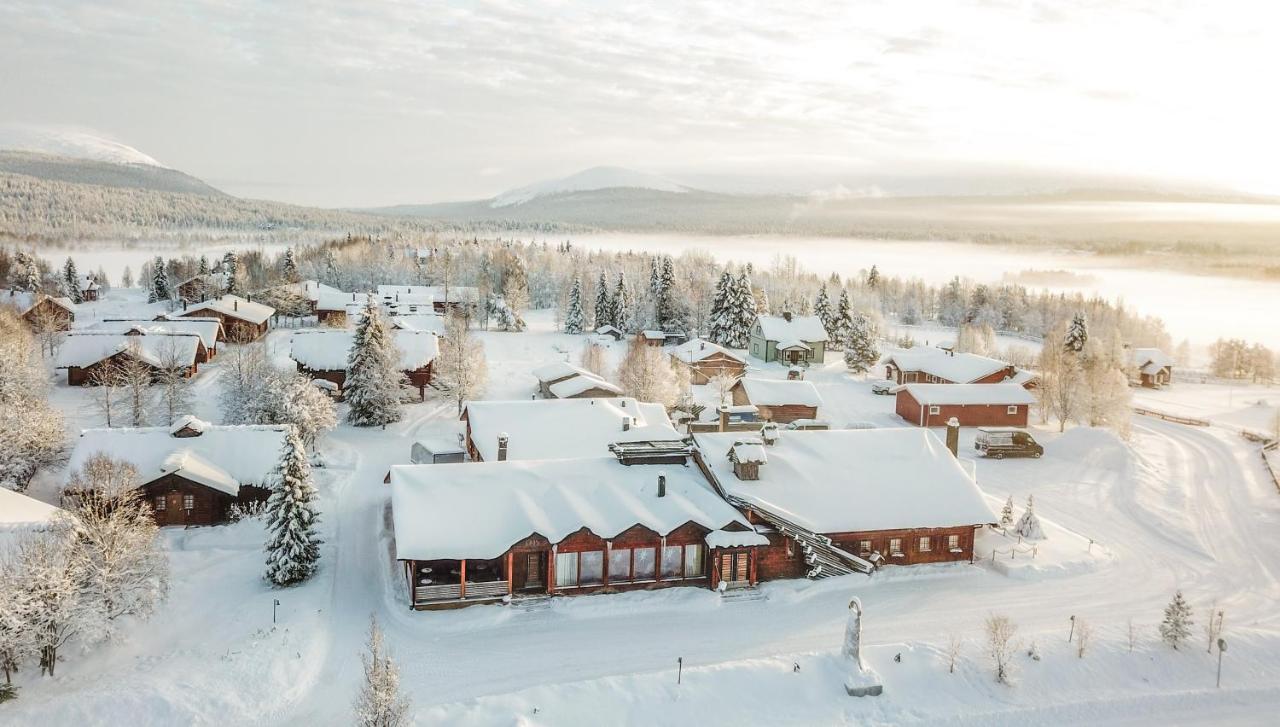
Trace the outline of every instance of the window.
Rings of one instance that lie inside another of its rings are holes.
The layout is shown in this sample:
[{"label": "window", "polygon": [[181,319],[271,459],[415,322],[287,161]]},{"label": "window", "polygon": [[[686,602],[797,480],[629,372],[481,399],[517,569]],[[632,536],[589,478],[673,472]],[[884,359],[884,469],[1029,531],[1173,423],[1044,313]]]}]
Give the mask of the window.
[{"label": "window", "polygon": [[155,506],[154,504],[154,509],[159,512],[162,512],[166,510],[166,497],[162,495],[154,498]]},{"label": "window", "polygon": [[629,549],[616,549],[610,551],[609,560],[609,577],[610,581],[628,581],[632,579],[631,568],[631,563],[632,551]]},{"label": "window", "polygon": [[603,551],[589,551],[580,553],[579,580],[580,585],[595,585],[603,582],[603,568],[604,556]]},{"label": "window", "polygon": [[947,545],[948,549],[954,552],[960,550],[959,535],[947,535]]},{"label": "window", "polygon": [[891,538],[889,541],[889,551],[891,556],[902,556],[902,542],[901,538]]},{"label": "window", "polygon": [[189,511],[194,509],[194,496],[190,494],[184,494],[183,497],[183,508]]},{"label": "window", "polygon": [[702,577],[705,573],[705,548],[700,544],[691,544],[684,547],[684,576],[687,578],[695,578]]},{"label": "window", "polygon": [[940,414],[940,406],[936,405],[929,405],[929,415],[936,415]]},{"label": "window", "polygon": [[786,557],[790,559],[795,557],[795,553],[794,542],[791,538],[784,538],[785,548],[785,553]]},{"label": "window", "polygon": [[557,553],[555,563],[555,585],[559,588],[576,586],[578,582],[578,553]]},{"label": "window", "polygon": [[634,578],[637,580],[648,580],[653,579],[655,575],[656,557],[656,548],[638,548],[634,550]]},{"label": "window", "polygon": [[683,550],[682,546],[664,546],[662,554],[661,573],[663,578],[674,577],[680,577],[682,572],[683,554]]},{"label": "window", "polygon": [[1007,408],[1007,414],[1012,415],[1016,415],[1018,412],[1018,407],[1015,405],[1009,405]]},{"label": "window", "polygon": [[872,551],[872,540],[859,540],[859,553],[862,555],[870,555]]},{"label": "window", "polygon": [[931,551],[931,536],[923,536],[919,538],[919,552],[927,552]]}]

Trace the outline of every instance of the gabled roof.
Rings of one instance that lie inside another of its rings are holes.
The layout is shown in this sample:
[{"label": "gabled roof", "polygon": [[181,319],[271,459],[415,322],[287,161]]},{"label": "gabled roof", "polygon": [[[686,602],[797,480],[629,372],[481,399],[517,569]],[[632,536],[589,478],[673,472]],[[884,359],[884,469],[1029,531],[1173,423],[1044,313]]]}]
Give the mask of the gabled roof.
[{"label": "gabled roof", "polygon": [[58,529],[60,518],[68,516],[62,509],[0,486],[0,544],[4,535],[12,535],[43,532]]},{"label": "gabled roof", "polygon": [[571,376],[554,384],[549,387],[550,393],[557,398],[571,398],[593,389],[597,389],[609,392],[616,396],[621,396],[623,392],[621,388],[610,382],[591,374]]},{"label": "gabled roof", "polygon": [[345,292],[335,287],[313,280],[304,280],[294,284],[295,289],[305,298],[309,301],[315,302],[326,296],[342,296],[347,295]]},{"label": "gabled roof", "polygon": [[1155,348],[1135,348],[1132,352],[1132,360],[1134,365],[1140,369],[1150,365],[1154,365],[1154,370],[1148,371],[1144,369],[1144,373],[1153,373],[1158,372],[1161,368],[1173,366],[1175,362],[1172,358],[1159,349]]},{"label": "gabled roof", "polygon": [[78,284],[81,292],[97,291],[100,287],[94,274],[86,274],[79,276]]},{"label": "gabled roof", "polygon": [[755,378],[742,378],[734,385],[744,389],[751,404],[758,406],[774,406],[799,405],[817,407],[822,406],[822,400],[817,390],[811,382],[805,381]]},{"label": "gabled roof", "polygon": [[687,342],[667,349],[671,356],[685,363],[701,361],[715,355],[720,354],[730,359],[746,365],[747,361],[744,357],[720,345],[701,339],[696,338]]},{"label": "gabled roof", "polygon": [[195,363],[196,356],[202,344],[200,336],[194,333],[174,332],[146,332],[142,335],[129,335],[125,333],[86,331],[70,333],[59,348],[55,368],[87,367],[120,353],[126,353],[154,367],[164,367],[173,362],[188,367]]},{"label": "gabled roof", "polygon": [[1029,405],[1035,403],[1035,397],[1020,384],[1014,383],[999,383],[997,384],[907,384],[897,387],[895,391],[907,391],[920,405]]},{"label": "gabled roof", "polygon": [[683,436],[674,429],[662,404],[637,402],[633,397],[614,398],[552,399],[501,401],[473,401],[468,403],[462,415],[470,424],[472,441],[485,462],[497,460],[497,442],[500,435],[508,435],[508,460],[557,459],[601,456],[608,453],[608,444],[618,442],[678,440]]},{"label": "gabled roof", "polygon": [[737,479],[727,453],[742,434],[716,433],[694,435],[704,459],[727,494],[819,533],[976,525],[997,521],[976,484],[933,431],[915,428],[886,428],[882,429],[780,432],[777,443],[767,448],[768,462],[759,465],[759,480],[745,481]]},{"label": "gabled roof", "polygon": [[[339,329],[298,330],[291,337],[290,358],[305,367],[314,371],[330,371],[345,370],[355,334],[353,330]],[[434,333],[406,330],[392,330],[393,340],[400,354],[399,364],[401,371],[412,371],[425,367],[439,356],[438,338]]]},{"label": "gabled roof", "polygon": [[429,332],[441,336],[445,335],[446,320],[444,316],[432,313],[426,314],[417,314],[392,316],[389,321],[394,328],[415,331]]},{"label": "gabled roof", "polygon": [[762,315],[757,317],[757,323],[760,327],[763,336],[766,340],[783,341],[825,342],[829,339],[819,316],[792,316],[790,321],[781,316]]},{"label": "gabled roof", "polygon": [[950,353],[941,349],[927,346],[902,350],[891,353],[882,360],[883,365],[891,363],[897,368],[903,371],[918,371],[956,383],[970,383],[1009,368],[1010,364],[996,359],[969,353]]},{"label": "gabled roof", "polygon": [[[608,455],[581,459],[495,462],[392,466],[390,475],[396,558],[420,560],[499,557],[517,542],[536,533],[555,543],[585,527],[607,540],[638,524],[665,535],[691,521],[713,532],[733,523],[751,533],[743,516],[715,493],[696,468],[678,466],[624,465]],[[658,474],[666,477],[666,495],[657,497]]]},{"label": "gabled roof", "polygon": [[218,298],[192,304],[183,315],[184,318],[201,311],[212,311],[230,317],[246,321],[255,325],[262,324],[275,314],[275,309],[270,306],[245,299],[235,295],[228,294]]},{"label": "gabled roof", "polygon": [[478,300],[478,288],[469,286],[448,286],[447,302],[444,286],[410,285],[377,285],[377,296],[388,302],[415,303],[431,303],[438,302],[459,303],[474,302]]},{"label": "gabled roof", "polygon": [[8,304],[18,309],[20,315],[24,315],[29,312],[37,305],[46,299],[74,314],[75,310],[75,304],[70,298],[39,293],[0,289],[0,305]]},{"label": "gabled roof", "polygon": [[197,335],[206,348],[216,348],[218,339],[225,339],[220,318],[185,318],[180,317],[162,320],[144,319],[107,319],[90,325],[81,330],[89,332],[122,334],[139,327],[145,334],[156,334],[169,333]]},{"label": "gabled roof", "polygon": [[[187,417],[172,427],[121,428],[84,430],[77,441],[69,463],[72,470],[78,469],[93,454],[103,452],[132,463],[138,471],[138,484],[143,485],[169,474],[177,473],[200,484],[235,495],[241,485],[263,486],[268,484],[278,462],[287,431],[287,426],[227,426],[213,425]],[[184,429],[201,432],[196,436],[174,436]]]},{"label": "gabled roof", "polygon": [[599,378],[596,374],[586,369],[576,366],[565,361],[555,361],[536,367],[532,372],[539,382],[544,383],[561,380],[575,376],[589,376]]}]

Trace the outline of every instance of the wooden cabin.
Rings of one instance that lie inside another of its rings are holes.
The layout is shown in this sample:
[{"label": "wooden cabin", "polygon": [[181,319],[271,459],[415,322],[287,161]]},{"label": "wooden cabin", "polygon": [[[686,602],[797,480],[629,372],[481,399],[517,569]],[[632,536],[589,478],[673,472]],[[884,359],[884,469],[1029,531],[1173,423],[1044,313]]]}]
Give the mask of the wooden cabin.
[{"label": "wooden cabin", "polygon": [[638,342],[644,345],[654,347],[663,347],[666,343],[666,333],[659,330],[642,330],[636,333],[635,337]]},{"label": "wooden cabin", "polygon": [[682,439],[661,404],[640,402],[630,398],[539,399],[506,401],[469,401],[460,416],[465,425],[464,442],[469,457],[476,462],[490,462],[503,460],[558,459],[600,456],[608,452],[610,444],[646,441],[668,441]]},{"label": "wooden cabin", "polygon": [[954,416],[962,426],[995,426],[1024,428],[1028,425],[1030,407],[1036,400],[1023,386],[1015,383],[994,384],[909,384],[896,388],[896,411],[904,420],[921,427],[944,426]]},{"label": "wooden cabin", "polygon": [[1130,377],[1133,382],[1141,386],[1149,388],[1159,388],[1171,382],[1174,360],[1159,349],[1153,348],[1137,348],[1132,350],[1131,356]]},{"label": "wooden cabin", "polygon": [[257,340],[267,333],[270,319],[275,313],[275,308],[234,295],[228,294],[216,299],[208,300],[188,307],[172,317],[197,317],[202,318],[215,317],[220,320],[230,341],[239,343]]},{"label": "wooden cabin", "polygon": [[55,297],[43,294],[20,292],[11,290],[4,293],[0,300],[0,304],[7,303],[17,310],[20,317],[36,332],[61,331],[69,331],[75,319],[75,304],[67,297]]},{"label": "wooden cabin", "polygon": [[[341,388],[345,385],[348,357],[356,336],[353,331],[342,329],[298,330],[291,337],[290,357],[295,361],[298,371],[317,379],[329,381]],[[405,330],[392,330],[393,340],[400,356],[400,368],[410,385],[418,389],[421,398],[425,401],[425,389],[431,384],[435,359],[439,356],[438,340],[434,333]]]},{"label": "wooden cabin", "polygon": [[672,360],[689,371],[691,383],[695,385],[704,385],[717,376],[726,376],[732,378],[741,378],[745,373],[747,362],[743,357],[722,346],[700,339],[694,339],[680,345],[669,348],[668,352]]},{"label": "wooden cabin", "polygon": [[288,426],[216,426],[187,415],[169,427],[90,429],[81,433],[71,457],[71,470],[76,470],[94,454],[103,452],[134,465],[138,474],[138,485],[158,524],[188,526],[217,524],[226,521],[231,505],[265,500],[269,493],[268,484],[278,461],[288,430]]},{"label": "wooden cabin", "polygon": [[592,372],[565,362],[554,362],[534,369],[533,373],[539,384],[539,393],[545,398],[565,399],[579,398],[621,397],[623,392],[621,388],[607,381]]},{"label": "wooden cabin", "polygon": [[98,282],[96,274],[79,275],[78,284],[81,302],[93,302],[98,301],[100,297],[101,287]]},{"label": "wooden cabin", "polygon": [[765,379],[747,377],[738,380],[730,390],[733,405],[737,407],[750,405],[756,407],[758,420],[780,423],[788,423],[800,420],[815,420],[822,402],[821,397],[812,383],[806,381]]},{"label": "wooden cabin", "polygon": [[189,304],[193,303],[202,302],[221,295],[224,285],[224,278],[221,274],[211,273],[197,275],[180,282],[176,287],[177,299]]},{"label": "wooden cabin", "polygon": [[786,365],[806,365],[823,362],[828,338],[825,327],[817,316],[795,316],[788,311],[779,316],[762,315],[758,316],[750,332],[749,350],[751,356],[767,363],[777,361]]},{"label": "wooden cabin", "polygon": [[918,383],[923,384],[992,384],[1004,382],[1018,375],[1018,370],[1009,363],[977,354],[961,353],[935,347],[917,347],[891,353],[882,359],[886,378],[898,384]]},{"label": "wooden cabin", "polygon": [[54,368],[67,369],[67,382],[69,386],[93,385],[96,381],[95,372],[109,364],[120,365],[131,359],[141,362],[151,370],[153,378],[161,371],[171,368],[181,368],[184,377],[189,378],[197,373],[199,363],[208,360],[208,353],[199,335],[185,332],[150,331],[140,326],[134,326],[122,333],[102,332],[88,330],[69,334],[58,350]]},{"label": "wooden cabin", "polygon": [[220,320],[216,318],[170,318],[165,314],[152,319],[107,319],[90,325],[81,330],[86,332],[128,335],[161,334],[186,334],[199,336],[202,346],[197,352],[196,363],[204,363],[216,357],[219,344],[225,342],[226,336]]}]

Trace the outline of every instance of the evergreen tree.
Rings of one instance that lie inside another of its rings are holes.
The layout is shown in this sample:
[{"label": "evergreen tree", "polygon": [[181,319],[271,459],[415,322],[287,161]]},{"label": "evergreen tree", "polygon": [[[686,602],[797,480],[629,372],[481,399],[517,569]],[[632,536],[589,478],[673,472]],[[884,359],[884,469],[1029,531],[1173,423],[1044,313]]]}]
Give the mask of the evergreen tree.
[{"label": "evergreen tree", "polygon": [[163,301],[171,299],[170,285],[166,266],[162,257],[158,256],[153,260],[152,270],[151,293],[149,298],[149,302]]},{"label": "evergreen tree", "polygon": [[614,292],[610,301],[610,312],[612,324],[620,330],[629,333],[633,306],[630,290],[625,281],[625,273],[620,270]]},{"label": "evergreen tree", "polygon": [[732,277],[726,268],[720,275],[714,289],[709,315],[707,337],[711,342],[720,343],[724,340],[724,317],[733,283]]},{"label": "evergreen tree", "polygon": [[206,256],[202,254],[199,259],[198,264],[197,274],[201,276],[209,275],[210,270],[208,260]]},{"label": "evergreen tree", "polygon": [[27,292],[37,292],[41,286],[41,277],[38,265],[35,257],[25,252],[18,252],[16,256],[17,279],[16,286],[19,290]]},{"label": "evergreen tree", "polygon": [[284,252],[282,262],[282,274],[285,280],[289,282],[296,282],[300,279],[294,252],[293,247],[288,247]]},{"label": "evergreen tree", "polygon": [[276,586],[286,586],[302,582],[314,574],[318,564],[320,542],[314,530],[320,517],[315,507],[316,494],[304,446],[296,432],[290,428],[281,452],[281,457],[276,469],[272,490],[267,502],[266,525],[268,536],[265,548],[267,555],[265,577]]},{"label": "evergreen tree", "polygon": [[1040,522],[1034,512],[1033,496],[1029,495],[1026,508],[1023,514],[1015,526],[1015,532],[1025,539],[1032,540],[1041,540],[1045,538]]},{"label": "evergreen tree", "polygon": [[867,286],[872,289],[876,289],[879,283],[880,277],[877,267],[873,264],[867,276]]},{"label": "evergreen tree", "polygon": [[853,316],[849,331],[844,343],[844,357],[846,365],[851,372],[858,373],[866,373],[879,359],[880,354],[877,344],[875,327],[869,316],[860,311]]},{"label": "evergreen tree", "polygon": [[1010,495],[1007,500],[1001,511],[1000,524],[1004,526],[1008,526],[1013,524],[1013,514],[1014,508],[1012,495]]},{"label": "evergreen tree", "polygon": [[79,281],[79,277],[75,263],[71,257],[67,257],[63,270],[63,280],[66,296],[70,298],[73,302],[78,304],[83,302]]},{"label": "evergreen tree", "polygon": [[404,375],[400,368],[400,355],[395,345],[391,330],[385,320],[379,307],[370,295],[362,317],[356,328],[349,354],[344,393],[349,406],[347,421],[356,426],[379,426],[401,420],[400,397]]},{"label": "evergreen tree", "polygon": [[237,294],[239,291],[238,283],[239,271],[240,273],[238,257],[234,250],[229,250],[223,255],[221,266],[221,270],[224,281],[224,292],[227,294]]},{"label": "evergreen tree", "polygon": [[1085,315],[1081,312],[1076,312],[1067,331],[1064,343],[1067,350],[1077,353],[1082,353],[1088,340],[1088,330]]},{"label": "evergreen tree", "polygon": [[1181,642],[1185,640],[1190,636],[1193,623],[1191,607],[1186,602],[1180,590],[1177,590],[1173,599],[1164,611],[1164,618],[1159,628],[1162,639],[1176,650]]},{"label": "evergreen tree", "polygon": [[595,323],[596,328],[608,325],[613,325],[613,316],[608,279],[605,272],[601,270],[596,288],[596,296],[594,309]]},{"label": "evergreen tree", "polygon": [[324,261],[324,282],[328,285],[340,287],[338,285],[340,278],[337,268],[337,264],[336,257],[331,250],[326,250]]},{"label": "evergreen tree", "polygon": [[748,273],[744,270],[734,281],[733,292],[731,299],[731,307],[727,314],[724,345],[733,348],[746,348],[750,341],[750,333],[757,317],[755,301]]},{"label": "evergreen tree", "polygon": [[658,283],[658,289],[655,296],[655,304],[656,322],[659,328],[665,331],[678,331],[681,327],[675,297],[676,287],[673,260],[667,255],[663,260]]},{"label": "evergreen tree", "polygon": [[125,288],[130,288],[134,287],[134,280],[132,271],[130,266],[126,266],[123,271],[121,279],[121,286]]},{"label": "evergreen tree", "polygon": [[836,334],[829,340],[834,343],[841,346],[849,338],[853,323],[852,308],[847,291],[842,291],[832,325]]},{"label": "evergreen tree", "polygon": [[813,305],[813,312],[820,320],[827,334],[829,340],[834,339],[836,334],[834,327],[835,320],[825,282],[821,287]]},{"label": "evergreen tree", "polygon": [[570,292],[563,327],[565,333],[574,334],[581,334],[585,327],[584,313],[581,302],[581,283],[579,278],[575,277]]}]

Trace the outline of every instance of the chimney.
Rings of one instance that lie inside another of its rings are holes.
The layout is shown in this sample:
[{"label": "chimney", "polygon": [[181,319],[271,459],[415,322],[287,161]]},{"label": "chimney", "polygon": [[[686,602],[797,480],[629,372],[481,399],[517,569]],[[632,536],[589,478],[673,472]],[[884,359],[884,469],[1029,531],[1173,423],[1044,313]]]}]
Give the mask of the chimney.
[{"label": "chimney", "polygon": [[238,311],[238,300],[234,300],[236,301],[233,301],[233,309],[234,311]]},{"label": "chimney", "polygon": [[187,309],[187,300],[184,298],[182,301],[183,310],[186,311]]},{"label": "chimney", "polygon": [[626,432],[630,430],[632,422],[631,417],[624,417],[622,421],[622,431]]},{"label": "chimney", "polygon": [[719,410],[719,424],[718,431],[723,433],[723,432],[727,431],[729,419],[729,412],[722,406]]},{"label": "chimney", "polygon": [[665,473],[660,471],[658,475],[657,488],[657,496],[661,498],[666,496],[666,478]]},{"label": "chimney", "polygon": [[506,461],[508,454],[508,446],[509,438],[506,432],[499,434],[498,441],[497,461]]},{"label": "chimney", "polygon": [[792,313],[789,311],[784,311],[782,315],[785,321],[791,322],[792,318]]},{"label": "chimney", "polygon": [[946,444],[953,456],[958,458],[959,434],[959,423],[957,417],[952,417],[947,421],[946,438]]}]

